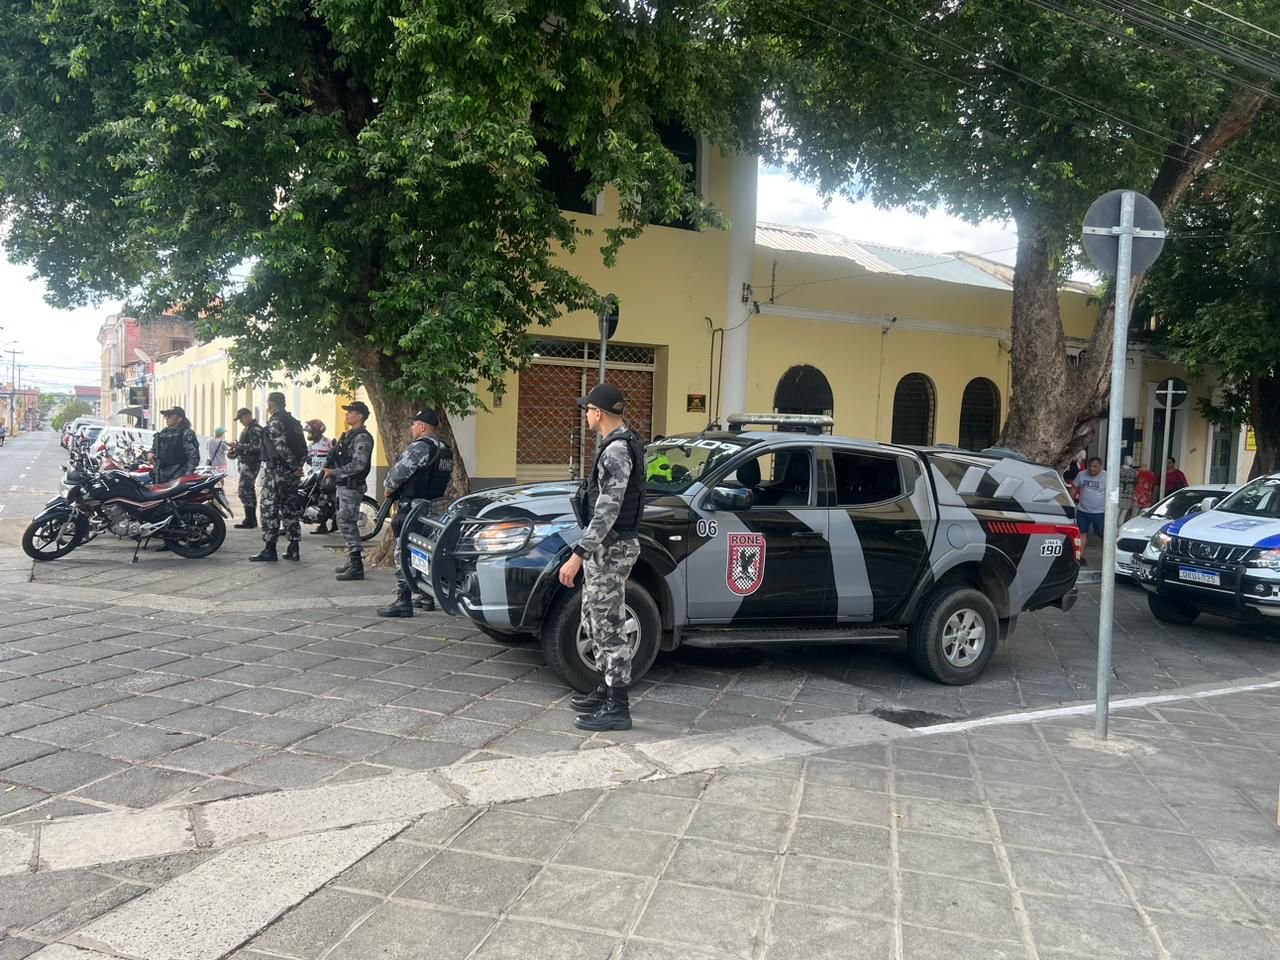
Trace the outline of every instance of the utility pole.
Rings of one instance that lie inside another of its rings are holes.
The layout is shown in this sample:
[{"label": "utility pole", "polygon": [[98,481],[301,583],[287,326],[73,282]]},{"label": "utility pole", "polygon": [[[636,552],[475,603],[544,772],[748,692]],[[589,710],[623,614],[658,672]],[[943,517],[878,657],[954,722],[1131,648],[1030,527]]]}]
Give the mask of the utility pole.
[{"label": "utility pole", "polygon": [[7,351],[10,355],[11,365],[9,415],[9,433],[16,433],[15,419],[16,413],[15,409],[16,399],[16,356],[22,355],[23,351],[13,349],[10,345],[19,342],[15,340],[6,345]]}]

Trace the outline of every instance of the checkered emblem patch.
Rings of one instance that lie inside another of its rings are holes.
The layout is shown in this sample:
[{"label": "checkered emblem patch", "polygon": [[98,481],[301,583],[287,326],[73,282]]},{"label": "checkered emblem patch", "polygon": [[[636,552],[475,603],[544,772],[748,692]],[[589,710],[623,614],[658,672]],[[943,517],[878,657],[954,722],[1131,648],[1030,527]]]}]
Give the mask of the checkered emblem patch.
[{"label": "checkered emblem patch", "polygon": [[727,585],[731,592],[739,596],[747,596],[757,592],[763,581],[766,557],[766,544],[764,535],[757,533],[730,533],[728,537]]}]

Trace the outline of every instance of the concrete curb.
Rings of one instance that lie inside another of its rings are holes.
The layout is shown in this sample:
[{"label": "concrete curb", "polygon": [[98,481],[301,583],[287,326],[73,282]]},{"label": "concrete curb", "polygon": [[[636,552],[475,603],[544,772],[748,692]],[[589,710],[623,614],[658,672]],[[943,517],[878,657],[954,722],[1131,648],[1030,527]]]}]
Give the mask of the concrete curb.
[{"label": "concrete curb", "polygon": [[[628,746],[489,761],[474,761],[410,774],[134,812],[85,815],[0,831],[0,876],[86,867],[198,849],[225,849],[374,824],[407,821],[450,806],[480,806],[671,777],[683,774],[759,763],[897,739],[924,738],[994,726],[1020,724],[1087,715],[1094,710],[1093,704],[1078,704],[911,729],[861,714],[752,727]],[[1261,678],[1225,687],[1202,687],[1111,701],[1113,711],[1280,687],[1280,679]]]}]

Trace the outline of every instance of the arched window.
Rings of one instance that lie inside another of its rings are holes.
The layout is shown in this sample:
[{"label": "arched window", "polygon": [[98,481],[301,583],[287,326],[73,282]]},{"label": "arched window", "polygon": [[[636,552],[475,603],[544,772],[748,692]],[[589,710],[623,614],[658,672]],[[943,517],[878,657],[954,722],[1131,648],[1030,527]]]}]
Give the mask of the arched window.
[{"label": "arched window", "polygon": [[896,444],[921,445],[931,445],[934,441],[934,433],[936,402],[936,392],[933,382],[922,373],[912,373],[903,377],[897,385],[894,396],[891,441]]},{"label": "arched window", "polygon": [[998,436],[1000,417],[1000,401],[998,387],[987,378],[974,378],[966,387],[963,394],[959,420],[959,446],[964,449],[978,451],[995,445]]},{"label": "arched window", "polygon": [[818,368],[808,365],[797,365],[788,369],[778,381],[774,398],[774,412],[786,414],[831,415],[834,407],[832,390],[826,377]]}]

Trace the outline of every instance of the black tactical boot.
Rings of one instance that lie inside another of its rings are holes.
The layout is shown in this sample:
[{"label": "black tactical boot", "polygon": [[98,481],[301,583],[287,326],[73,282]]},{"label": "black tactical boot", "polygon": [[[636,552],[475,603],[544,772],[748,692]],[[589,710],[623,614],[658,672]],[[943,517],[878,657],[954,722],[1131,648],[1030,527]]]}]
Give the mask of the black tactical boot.
[{"label": "black tactical boot", "polygon": [[352,552],[350,556],[348,564],[346,568],[337,574],[336,579],[339,581],[360,581],[364,579],[364,571],[361,552]]},{"label": "black tactical boot", "polygon": [[602,677],[598,682],[596,688],[590,692],[576,695],[570,698],[570,705],[581,715],[591,715],[601,708],[607,700],[608,689]]},{"label": "black tactical boot", "polygon": [[413,605],[417,608],[429,612],[436,610],[434,598],[429,595],[423,594],[419,594],[414,600]]},{"label": "black tactical boot", "polygon": [[629,699],[627,687],[608,687],[605,702],[597,711],[591,714],[577,717],[575,721],[576,728],[589,731],[628,730],[633,726],[629,710]]},{"label": "black tactical boot", "polygon": [[401,588],[398,592],[396,600],[388,607],[376,610],[377,616],[392,618],[409,618],[413,617],[412,592],[407,588]]},{"label": "black tactical boot", "polygon": [[277,553],[276,540],[272,539],[264,542],[264,547],[261,552],[249,558],[251,562],[276,562],[279,558]]},{"label": "black tactical boot", "polygon": [[288,546],[284,555],[284,559],[294,561],[300,561],[300,545],[298,541],[290,541]]},{"label": "black tactical boot", "polygon": [[234,528],[245,529],[253,529],[257,527],[256,516],[256,507],[245,507],[245,515],[242,521],[233,525]]},{"label": "black tactical boot", "polygon": [[332,532],[336,532],[336,526],[330,528],[328,519],[321,521],[318,527],[314,530],[310,531],[311,535],[324,535]]}]

